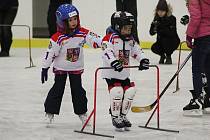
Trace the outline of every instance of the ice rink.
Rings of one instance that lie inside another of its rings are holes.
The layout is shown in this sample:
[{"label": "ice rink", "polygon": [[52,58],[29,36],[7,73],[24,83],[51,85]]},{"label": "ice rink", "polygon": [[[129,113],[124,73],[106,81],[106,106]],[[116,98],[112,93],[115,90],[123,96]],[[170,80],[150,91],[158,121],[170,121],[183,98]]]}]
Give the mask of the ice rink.
[{"label": "ice rink", "polygon": [[[29,64],[28,50],[25,48],[11,48],[11,57],[5,58],[0,58],[0,140],[91,140],[95,139],[99,140],[112,139],[110,138],[100,137],[75,133],[74,130],[81,130],[81,123],[78,117],[73,112],[69,83],[67,82],[64,96],[59,117],[55,115],[55,120],[51,126],[47,128],[43,104],[46,96],[53,83],[53,78],[52,69],[49,70],[49,78],[46,84],[41,84],[40,76],[41,64],[41,57],[46,49],[32,49],[32,55],[33,61],[36,67],[25,69]],[[110,114],[108,113],[109,103],[109,96],[105,81],[100,78],[100,71],[99,73],[97,94],[97,108],[96,129],[96,133],[111,135],[115,136],[115,140],[201,140],[210,140],[210,115],[205,114],[201,117],[184,117],[183,115],[182,108],[189,103],[191,96],[188,90],[192,89],[191,66],[191,59],[181,72],[180,75],[180,89],[178,92],[174,93],[176,82],[174,81],[160,100],[160,128],[176,130],[180,131],[179,133],[175,133],[139,128],[138,125],[144,125],[152,112],[144,113],[137,113],[129,112],[128,117],[133,125],[130,132],[115,132],[111,123]],[[151,104],[155,100],[156,94],[156,70],[152,68],[147,71],[139,71],[135,69],[131,69],[131,79],[136,82],[137,92],[133,104],[142,106]],[[89,113],[93,110],[93,106],[94,73],[96,68],[101,66],[101,50],[86,49],[84,50],[85,58],[85,71],[83,75],[83,85],[87,92]],[[160,69],[160,92],[165,86],[177,70],[177,66],[178,50],[173,55],[173,65],[158,65]],[[149,50],[145,50],[145,54],[150,60],[151,64],[157,65],[160,58]],[[182,51],[181,61],[183,61],[189,53],[189,51]],[[155,115],[149,126],[156,127]],[[132,65],[137,65],[136,61],[132,61]]]}]

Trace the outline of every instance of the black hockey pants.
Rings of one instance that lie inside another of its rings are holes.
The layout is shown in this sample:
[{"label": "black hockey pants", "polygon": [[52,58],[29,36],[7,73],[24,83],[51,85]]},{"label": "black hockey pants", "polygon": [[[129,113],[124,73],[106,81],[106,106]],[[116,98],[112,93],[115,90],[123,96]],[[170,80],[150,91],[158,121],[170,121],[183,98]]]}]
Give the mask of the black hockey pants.
[{"label": "black hockey pants", "polygon": [[[60,75],[55,75],[54,84],[52,88],[50,90],[48,94],[44,104],[46,113],[59,114],[61,105],[62,99],[64,92],[67,76],[67,74],[64,74]],[[83,114],[87,112],[87,104],[86,91],[83,89],[81,81],[81,74],[68,74],[69,76],[71,90],[72,100],[74,111],[75,114],[80,115],[78,114]]]}]

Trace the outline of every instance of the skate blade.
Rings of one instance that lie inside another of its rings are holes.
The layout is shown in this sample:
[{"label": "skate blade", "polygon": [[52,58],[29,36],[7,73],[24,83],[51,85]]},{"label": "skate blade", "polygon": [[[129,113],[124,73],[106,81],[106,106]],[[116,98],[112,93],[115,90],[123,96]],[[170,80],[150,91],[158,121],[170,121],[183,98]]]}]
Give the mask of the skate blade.
[{"label": "skate blade", "polygon": [[124,130],[127,131],[131,131],[130,128],[131,127],[124,127]]},{"label": "skate blade", "polygon": [[123,132],[124,131],[123,128],[115,128],[115,131],[119,132]]},{"label": "skate blade", "polygon": [[206,108],[204,108],[203,113],[206,114],[210,114],[210,107]]},{"label": "skate blade", "polygon": [[183,112],[183,116],[196,117],[201,117],[203,115],[203,111],[199,109],[194,109],[192,110],[186,110]]}]

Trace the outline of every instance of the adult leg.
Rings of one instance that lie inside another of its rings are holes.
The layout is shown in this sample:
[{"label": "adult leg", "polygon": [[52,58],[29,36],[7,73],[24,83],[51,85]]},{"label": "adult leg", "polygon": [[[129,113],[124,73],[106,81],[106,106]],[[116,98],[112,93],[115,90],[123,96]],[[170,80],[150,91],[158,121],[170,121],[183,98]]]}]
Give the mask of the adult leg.
[{"label": "adult leg", "polygon": [[160,55],[159,65],[160,64],[164,64],[165,59],[166,57],[164,51],[164,50],[160,44],[161,43],[157,43],[157,42],[153,44],[151,48],[152,52],[156,54]]},{"label": "adult leg", "polygon": [[189,101],[191,102],[183,108],[184,114],[184,116],[199,116],[203,115],[203,111],[202,110],[203,106],[202,93],[202,86],[203,86],[202,82],[202,78],[201,74],[203,70],[204,65],[203,64],[205,63],[203,63],[206,57],[205,53],[202,53],[202,47],[204,47],[202,41],[203,43],[202,39],[195,39],[195,44],[196,48],[193,48],[192,51],[192,70],[193,86],[194,90],[190,90],[191,93],[193,98]]},{"label": "adult leg", "polygon": [[58,7],[57,5],[49,5],[47,17],[47,22],[48,26],[49,36],[50,37],[57,32],[56,17],[55,13]]},{"label": "adult leg", "polygon": [[200,43],[198,43],[202,46],[198,46],[202,48],[201,49],[202,56],[201,60],[203,60],[202,63],[202,68],[204,68],[204,71],[206,75],[207,82],[207,86],[205,87],[204,88],[206,95],[205,93],[204,100],[204,107],[205,113],[209,113],[210,111],[210,87],[209,89],[210,85],[210,62],[209,64],[210,58],[210,35],[208,36],[207,36],[200,38]]},{"label": "adult leg", "polygon": [[[0,26],[0,44],[1,48],[2,48],[3,40],[3,28],[4,27]],[[3,24],[3,20],[4,10],[0,10],[0,24]],[[1,49],[1,50],[2,50],[2,49]]]},{"label": "adult leg", "polygon": [[58,115],[60,111],[61,104],[64,92],[66,82],[67,74],[63,74],[61,75],[55,75],[55,77],[54,81],[55,81],[53,86],[50,90],[48,94],[44,104],[45,108],[45,112],[47,113],[56,114]]},{"label": "adult leg", "polygon": [[180,39],[178,38],[171,38],[173,39],[167,38],[163,38],[162,42],[163,40],[163,47],[165,51],[166,55],[166,60],[165,64],[172,64],[172,60],[171,56],[173,53],[178,47],[180,43]]},{"label": "adult leg", "polygon": [[[12,42],[12,33],[11,26],[3,26],[2,29],[3,34],[1,35],[3,35],[2,40],[1,53],[3,53],[2,55],[3,57],[5,53],[5,56],[9,56],[9,52]],[[16,16],[17,12],[17,8],[11,8],[5,11],[5,15],[3,17],[3,24],[8,25],[12,25]]]},{"label": "adult leg", "polygon": [[135,21],[134,34],[134,36],[133,34],[135,40],[138,44],[140,43],[138,35],[137,24],[137,1],[135,0],[116,0],[116,7],[117,11],[126,11],[130,13],[134,16]]}]

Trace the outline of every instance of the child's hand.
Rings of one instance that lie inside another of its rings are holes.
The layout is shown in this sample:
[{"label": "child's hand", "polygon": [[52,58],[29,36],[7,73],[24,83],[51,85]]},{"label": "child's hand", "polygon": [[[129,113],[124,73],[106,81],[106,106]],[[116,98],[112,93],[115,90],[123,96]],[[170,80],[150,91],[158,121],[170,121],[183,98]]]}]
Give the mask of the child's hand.
[{"label": "child's hand", "polygon": [[42,68],[41,77],[42,85],[46,80],[47,82],[48,76],[48,71],[49,67],[47,68]]},{"label": "child's hand", "polygon": [[118,60],[113,60],[115,61],[111,62],[111,67],[113,67],[115,71],[121,72],[123,69],[123,67],[120,61]]},{"label": "child's hand", "polygon": [[149,69],[149,63],[150,65],[149,59],[145,58],[140,61],[139,70],[145,70]]}]

